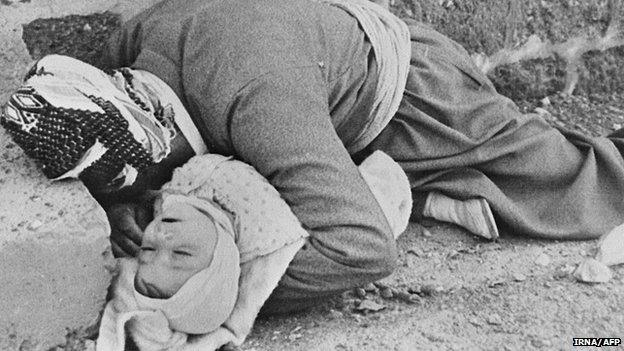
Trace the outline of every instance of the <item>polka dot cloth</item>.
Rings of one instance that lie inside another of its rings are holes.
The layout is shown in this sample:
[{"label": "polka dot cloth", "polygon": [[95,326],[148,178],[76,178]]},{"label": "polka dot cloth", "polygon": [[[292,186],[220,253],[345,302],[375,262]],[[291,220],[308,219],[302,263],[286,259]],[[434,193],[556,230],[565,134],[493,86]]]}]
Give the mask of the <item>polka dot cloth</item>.
[{"label": "polka dot cloth", "polygon": [[162,190],[167,193],[173,193],[193,196],[211,201],[217,204],[230,214],[233,219],[237,245],[239,249],[241,263],[273,252],[308,235],[307,231],[303,229],[299,221],[274,187],[250,165],[230,158],[215,154],[206,154],[193,157],[183,166],[175,170],[171,181],[164,185]]}]

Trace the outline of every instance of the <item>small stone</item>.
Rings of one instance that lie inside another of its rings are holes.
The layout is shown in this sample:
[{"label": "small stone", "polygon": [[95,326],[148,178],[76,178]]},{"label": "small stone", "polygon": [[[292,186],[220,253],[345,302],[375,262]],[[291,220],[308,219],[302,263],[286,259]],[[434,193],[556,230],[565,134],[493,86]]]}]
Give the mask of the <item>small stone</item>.
[{"label": "small stone", "polygon": [[373,284],[379,289],[389,288],[390,287],[386,284],[380,281],[375,282]]},{"label": "small stone", "polygon": [[419,303],[421,301],[420,297],[416,294],[411,294],[405,291],[398,290],[393,292],[395,297],[401,301],[411,304]]},{"label": "small stone", "polygon": [[545,253],[543,253],[539,255],[535,261],[535,263],[541,266],[548,266],[551,262],[551,258]]},{"label": "small stone", "polygon": [[356,296],[362,299],[366,298],[366,291],[362,288],[356,288],[354,291]]},{"label": "small stone", "polygon": [[483,326],[483,325],[479,319],[475,317],[470,317],[468,321],[475,326],[479,327]]},{"label": "small stone", "polygon": [[425,296],[431,296],[435,295],[439,291],[438,287],[435,286],[430,284],[426,284],[422,286],[421,285],[420,291],[421,289],[420,294],[421,294]]},{"label": "small stone", "polygon": [[618,130],[622,128],[622,124],[618,123],[614,123],[612,126],[613,131],[614,130]]},{"label": "small stone", "polygon": [[545,107],[545,106],[549,106],[551,105],[551,101],[550,101],[549,97],[544,97],[544,98],[540,100],[540,106]]},{"label": "small stone", "polygon": [[492,288],[497,287],[503,285],[504,285],[508,282],[506,280],[502,279],[496,279],[498,280],[491,281],[488,285],[488,287]]},{"label": "small stone", "polygon": [[620,225],[605,235],[600,239],[596,256],[597,260],[608,266],[616,265],[624,263],[624,225]]},{"label": "small stone", "polygon": [[365,291],[366,292],[377,293],[379,289],[372,283],[370,283],[363,287],[363,288]]},{"label": "small stone", "polygon": [[386,306],[371,300],[362,300],[358,306],[356,308],[357,311],[362,311],[367,312],[365,311],[377,312],[386,308]]},{"label": "small stone", "polygon": [[407,250],[408,255],[409,254],[412,254],[418,257],[422,255],[422,253],[419,249],[415,248],[411,248]]},{"label": "small stone", "polygon": [[488,316],[487,316],[486,320],[488,324],[495,325],[500,325],[502,324],[502,320],[500,316],[497,314],[495,313]]},{"label": "small stone", "polygon": [[432,234],[428,229],[424,228],[423,228],[422,232],[423,236],[427,237],[431,237],[432,235]]},{"label": "small stone", "polygon": [[422,292],[422,286],[419,284],[413,284],[408,288],[408,292],[414,294],[421,294]]},{"label": "small stone", "polygon": [[83,27],[83,31],[91,31],[92,29],[92,28],[87,22]]},{"label": "small stone", "polygon": [[517,282],[522,282],[526,280],[527,278],[526,276],[520,273],[515,273],[513,276],[514,280]]},{"label": "small stone", "polygon": [[385,299],[389,299],[393,298],[394,295],[392,289],[388,288],[384,288],[380,290],[380,295]]},{"label": "small stone", "polygon": [[547,110],[543,108],[539,107],[538,107],[534,109],[534,112],[538,114],[543,117],[546,116],[551,116],[551,113]]},{"label": "small stone", "polygon": [[43,224],[44,223],[39,220],[35,220],[31,222],[30,222],[27,228],[27,229],[32,230],[36,230],[42,226]]},{"label": "small stone", "polygon": [[609,281],[612,277],[612,273],[610,269],[605,265],[599,261],[592,258],[590,258],[583,261],[578,267],[574,273],[574,277],[579,281],[587,283],[605,283]]}]

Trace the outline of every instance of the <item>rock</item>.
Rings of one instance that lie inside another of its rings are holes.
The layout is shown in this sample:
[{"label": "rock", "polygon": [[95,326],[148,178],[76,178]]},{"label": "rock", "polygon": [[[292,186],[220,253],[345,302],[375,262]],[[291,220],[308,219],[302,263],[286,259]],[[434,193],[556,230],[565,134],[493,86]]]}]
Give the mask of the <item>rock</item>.
[{"label": "rock", "polygon": [[605,265],[608,266],[616,265],[624,263],[624,225],[620,225],[612,230],[601,238],[598,245],[598,251],[596,255],[596,259]]},{"label": "rock", "polygon": [[376,294],[379,290],[373,283],[370,283],[365,286],[361,288],[363,288],[365,292],[368,292]]},{"label": "rock", "polygon": [[502,320],[499,314],[494,313],[487,316],[486,321],[488,324],[495,325],[500,325],[502,324]]},{"label": "rock", "polygon": [[477,318],[476,317],[472,317],[468,319],[469,323],[477,327],[479,327],[483,326],[482,322]]},{"label": "rock", "polygon": [[409,248],[407,251],[408,254],[412,254],[418,257],[422,256],[422,251],[420,249],[416,248]]},{"label": "rock", "polygon": [[43,224],[44,223],[39,220],[34,220],[29,224],[28,229],[33,231],[36,230],[43,225]]},{"label": "rock", "polygon": [[419,284],[413,284],[408,287],[407,291],[412,294],[421,294],[422,292],[422,286]]},{"label": "rock", "polygon": [[534,112],[538,114],[543,117],[546,116],[551,116],[551,113],[547,110],[543,108],[539,107],[538,107],[534,109]]},{"label": "rock", "polygon": [[544,107],[552,105],[551,104],[551,102],[549,97],[544,97],[544,98],[540,100],[540,106]]},{"label": "rock", "polygon": [[488,287],[493,288],[501,286],[507,284],[507,281],[504,279],[497,279],[492,281],[491,280],[488,284]]},{"label": "rock", "polygon": [[112,275],[106,267],[112,265],[112,257],[108,235],[110,231],[105,213],[79,181],[72,181],[51,183],[10,139],[4,130],[0,127],[0,150],[6,150],[11,161],[0,159],[0,173],[2,177],[0,211],[0,264],[0,350],[10,349],[33,350],[47,349],[64,342],[67,331],[80,330],[97,325]]},{"label": "rock", "polygon": [[388,288],[384,288],[380,290],[380,294],[382,298],[386,299],[390,299],[393,298],[394,295],[392,289]]},{"label": "rock", "polygon": [[548,266],[551,262],[551,258],[545,253],[543,253],[539,255],[535,261],[535,263],[541,266]]},{"label": "rock", "polygon": [[408,292],[400,290],[395,290],[394,292],[393,290],[393,295],[399,300],[405,302],[409,304],[415,304],[421,302],[421,299],[419,295],[415,294],[411,294]]},{"label": "rock", "polygon": [[513,276],[514,280],[517,282],[522,282],[526,280],[527,278],[526,276],[520,273],[515,273]]},{"label": "rock", "polygon": [[607,266],[593,258],[588,258],[581,263],[578,267],[574,273],[574,277],[579,281],[587,283],[606,283],[612,278],[612,274],[611,270]]},{"label": "rock", "polygon": [[429,284],[425,284],[420,287],[420,294],[424,296],[432,296],[442,292],[444,292],[444,288],[440,286],[437,286]]},{"label": "rock", "polygon": [[354,291],[355,295],[358,297],[363,299],[366,298],[366,293],[365,289],[361,288],[355,288]]},{"label": "rock", "polygon": [[367,312],[367,311],[376,312],[382,310],[386,308],[386,306],[375,302],[376,301],[368,300],[362,300],[356,307],[357,312],[358,311],[362,311]]}]

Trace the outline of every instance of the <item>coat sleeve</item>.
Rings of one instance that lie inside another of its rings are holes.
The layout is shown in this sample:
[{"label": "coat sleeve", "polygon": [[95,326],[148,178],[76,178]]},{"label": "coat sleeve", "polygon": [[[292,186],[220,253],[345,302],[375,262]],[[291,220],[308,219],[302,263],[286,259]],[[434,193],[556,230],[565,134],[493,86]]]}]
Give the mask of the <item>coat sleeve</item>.
[{"label": "coat sleeve", "polygon": [[[326,283],[337,289],[336,281],[345,278],[334,271],[348,267],[344,274],[361,277],[362,282],[378,279],[390,273],[395,267],[396,247],[392,232],[382,211],[334,129],[328,107],[327,87],[320,68],[316,67],[286,69],[279,73],[265,75],[253,81],[238,92],[230,107],[228,116],[230,137],[236,154],[244,161],[254,166],[281,194],[310,235],[308,245],[320,254],[319,260],[332,262],[306,262],[307,266],[314,264],[331,271],[306,276],[309,267],[302,268],[299,278],[300,283],[313,290]],[[297,256],[286,274],[297,275]],[[358,282],[345,282],[345,289]]]}]

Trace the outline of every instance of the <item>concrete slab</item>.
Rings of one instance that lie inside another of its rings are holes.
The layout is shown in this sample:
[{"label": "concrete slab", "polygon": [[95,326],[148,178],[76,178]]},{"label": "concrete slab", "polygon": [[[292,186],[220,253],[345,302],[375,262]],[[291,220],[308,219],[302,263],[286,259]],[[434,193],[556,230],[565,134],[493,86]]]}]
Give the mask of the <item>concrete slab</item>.
[{"label": "concrete slab", "polygon": [[[51,183],[10,139],[6,132],[0,129],[0,268],[0,350],[46,350],[55,345],[63,343],[68,332],[86,330],[97,326],[111,276],[106,267],[110,265],[112,257],[108,237],[110,229],[104,212],[79,181]],[[0,5],[0,45],[0,104],[5,102],[9,94],[20,84],[23,74],[32,62],[22,38],[22,25],[35,19],[107,11],[117,11],[129,16],[155,1],[83,1],[73,0],[55,1],[35,0],[30,2],[17,2],[3,1]]]},{"label": "concrete slab", "polygon": [[100,312],[103,307],[111,275],[105,266],[111,263],[110,245],[108,237],[110,231],[105,213],[79,182],[50,183],[2,130],[0,134],[0,185],[2,201],[0,201],[0,297],[0,350],[36,350],[45,349],[63,342],[68,331],[85,329],[97,324]]}]

